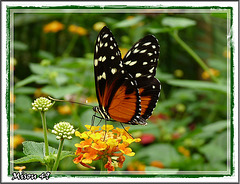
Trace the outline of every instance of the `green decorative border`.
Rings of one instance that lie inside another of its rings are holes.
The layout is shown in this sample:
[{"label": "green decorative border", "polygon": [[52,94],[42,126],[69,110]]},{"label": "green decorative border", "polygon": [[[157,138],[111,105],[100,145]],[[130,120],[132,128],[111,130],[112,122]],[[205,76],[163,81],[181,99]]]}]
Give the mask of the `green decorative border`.
[{"label": "green decorative border", "polygon": [[[182,7],[174,6],[169,6],[165,7],[161,5],[160,6],[161,2],[158,2],[159,6],[137,6],[117,5],[95,6],[79,6],[75,5],[63,6],[57,6],[53,7],[49,6],[36,7],[32,6],[27,7],[17,6],[6,6],[7,10],[6,14],[7,20],[6,18],[7,39],[6,43],[7,47],[7,62],[6,66],[7,76],[6,107],[7,111],[8,131],[7,130],[8,140],[8,145],[10,145],[10,86],[10,44],[10,18],[11,14],[10,10],[23,9],[38,9],[42,10],[51,9],[51,10],[58,9],[85,9],[87,10],[92,9],[101,11],[101,10],[132,9],[138,10],[147,9],[155,10],[166,9],[185,9],[190,10],[188,9],[221,10],[230,10],[230,29],[233,24],[233,7],[229,6],[230,7],[210,6],[196,7],[186,6]],[[194,174],[178,174],[174,175],[168,174],[148,174],[142,175],[138,174],[130,175],[117,175],[113,174],[107,175],[98,175],[94,176],[89,174],[79,175],[72,175],[62,174],[54,175],[54,177],[60,177],[67,176],[87,178],[92,177],[90,178],[107,177],[131,177],[136,178],[140,177],[145,178],[155,178],[159,177],[164,178],[188,178],[211,177],[219,177],[232,176],[234,172],[233,159],[233,146],[234,148],[233,140],[234,136],[233,119],[234,97],[233,95],[234,91],[234,76],[233,71],[234,67],[233,60],[233,50],[234,44],[232,40],[232,30],[231,33],[231,41],[230,45],[231,57],[230,63],[231,67],[230,72],[231,72],[230,79],[231,86],[230,93],[231,103],[230,101],[231,111],[231,116],[230,120],[231,120],[230,128],[231,138],[231,159],[230,164],[231,169],[230,174],[212,174],[208,175],[198,174],[200,175]],[[8,175],[11,176],[10,166],[10,146],[8,146]],[[102,13],[108,13],[107,11]],[[221,172],[226,172],[224,171],[218,171]],[[218,13],[223,13],[222,11]],[[226,13],[228,12],[223,12]]]}]

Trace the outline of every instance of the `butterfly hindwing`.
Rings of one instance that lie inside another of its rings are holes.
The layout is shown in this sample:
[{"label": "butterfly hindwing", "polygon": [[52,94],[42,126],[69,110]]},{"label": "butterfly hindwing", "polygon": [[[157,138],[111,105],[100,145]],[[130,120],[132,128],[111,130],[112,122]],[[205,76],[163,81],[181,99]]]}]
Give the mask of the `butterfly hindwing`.
[{"label": "butterfly hindwing", "polygon": [[146,120],[152,115],[152,112],[155,107],[159,97],[160,91],[161,86],[159,81],[155,78],[156,70],[158,62],[159,54],[159,44],[157,39],[152,35],[148,35],[141,39],[136,43],[132,47],[125,56],[123,60],[123,64],[125,69],[134,76],[137,83],[137,87],[138,87],[141,100],[141,117]]},{"label": "butterfly hindwing", "polygon": [[136,43],[133,46],[127,53],[124,57],[123,60],[123,64],[126,71],[132,75],[137,79],[143,77],[150,78],[155,76],[159,55],[159,45],[157,39],[152,35],[148,35],[141,39]]}]

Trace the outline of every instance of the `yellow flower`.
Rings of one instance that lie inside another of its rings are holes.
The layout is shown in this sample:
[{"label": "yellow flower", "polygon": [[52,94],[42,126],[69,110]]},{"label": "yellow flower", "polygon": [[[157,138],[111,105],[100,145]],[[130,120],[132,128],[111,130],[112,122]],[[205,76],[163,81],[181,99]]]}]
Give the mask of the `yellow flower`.
[{"label": "yellow flower", "polygon": [[72,111],[69,105],[64,105],[62,106],[58,106],[58,112],[63,115],[70,114],[72,113]]},{"label": "yellow flower", "polygon": [[189,157],[190,155],[190,151],[184,147],[183,146],[179,146],[178,149],[178,151],[184,155],[184,156]]},{"label": "yellow flower", "polygon": [[70,32],[75,33],[81,36],[87,35],[88,31],[84,28],[79,26],[74,25],[70,25],[68,29]]},{"label": "yellow flower", "polygon": [[24,169],[26,169],[26,166],[16,166],[13,168],[20,171],[20,172]]},{"label": "yellow flower", "polygon": [[105,26],[107,25],[103,22],[98,22],[93,25],[93,29],[98,32]]},{"label": "yellow flower", "polygon": [[18,145],[23,144],[21,143],[25,140],[24,139],[21,135],[13,135],[15,136],[11,137],[11,144],[10,144],[12,148],[15,148],[13,149],[17,148]]},{"label": "yellow flower", "polygon": [[45,25],[43,29],[43,30],[45,33],[52,32],[56,33],[57,32],[64,29],[64,25],[61,23],[57,21],[52,21],[54,22],[50,22],[50,23]]},{"label": "yellow flower", "polygon": [[[76,130],[75,135],[83,139],[80,143],[75,144],[75,147],[77,147],[75,154],[77,157],[72,161],[76,164],[79,163],[84,166],[90,168],[91,166],[85,164],[90,164],[94,161],[99,159],[108,160],[104,167],[110,172],[115,170],[116,165],[121,168],[125,159],[124,154],[128,156],[134,156],[135,154],[132,149],[128,147],[131,143],[135,142],[139,142],[141,140],[140,138],[136,139],[132,138],[124,129],[116,128],[116,129],[111,125],[103,125],[99,131],[99,125],[98,127],[86,125],[85,127],[89,130],[86,132],[80,133]],[[127,130],[130,128],[128,127],[125,129]]]},{"label": "yellow flower", "polygon": [[[216,76],[216,77],[220,75],[220,72],[218,70],[211,68],[210,67],[209,73],[210,71],[212,75]],[[210,76],[208,72],[204,71],[201,76],[202,76],[203,79],[206,80],[210,78]]]}]

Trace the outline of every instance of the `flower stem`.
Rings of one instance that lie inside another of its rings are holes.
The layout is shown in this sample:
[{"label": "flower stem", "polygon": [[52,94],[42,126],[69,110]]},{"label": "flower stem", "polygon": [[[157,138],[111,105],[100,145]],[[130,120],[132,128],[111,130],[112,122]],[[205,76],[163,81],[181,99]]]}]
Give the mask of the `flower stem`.
[{"label": "flower stem", "polygon": [[60,139],[60,141],[58,151],[57,158],[56,159],[52,170],[55,171],[57,170],[59,163],[61,154],[63,147],[64,139]]},{"label": "flower stem", "polygon": [[175,31],[170,34],[173,36],[173,37],[182,47],[183,48],[189,53],[202,68],[203,70],[207,72],[213,81],[217,83],[219,82],[217,78],[213,75],[209,69],[209,68],[204,62],[190,47],[180,38],[178,34],[178,30],[173,30]]},{"label": "flower stem", "polygon": [[43,129],[44,135],[45,149],[45,156],[48,156],[49,154],[48,142],[47,135],[47,128],[46,121],[45,112],[41,111],[40,114],[41,114],[42,122]]},{"label": "flower stem", "polygon": [[63,55],[63,57],[68,57],[75,45],[78,38],[78,35],[76,34],[74,34],[68,46],[64,52]]}]

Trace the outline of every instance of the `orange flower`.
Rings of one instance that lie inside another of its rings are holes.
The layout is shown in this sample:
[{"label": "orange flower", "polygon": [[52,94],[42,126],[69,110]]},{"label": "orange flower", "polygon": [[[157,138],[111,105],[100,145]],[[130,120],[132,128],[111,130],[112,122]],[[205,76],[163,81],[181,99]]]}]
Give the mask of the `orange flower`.
[{"label": "orange flower", "polygon": [[178,149],[178,151],[184,155],[185,157],[189,157],[190,155],[190,151],[184,147],[183,146],[179,146]]},{"label": "orange flower", "polygon": [[53,33],[59,32],[59,31],[64,29],[64,25],[61,23],[57,21],[54,21],[50,23],[45,25],[43,29],[44,32],[46,33],[51,32],[55,32]]},{"label": "orange flower", "polygon": [[135,162],[130,163],[127,168],[127,170],[131,172],[132,171],[142,171],[137,173],[141,173],[144,174],[145,172],[145,165],[142,163],[138,161],[133,161]]},{"label": "orange flower", "polygon": [[74,25],[70,25],[68,29],[70,32],[75,33],[81,36],[87,35],[88,31],[84,28],[79,26]]},{"label": "orange flower", "polygon": [[63,115],[70,114],[71,114],[72,110],[71,112],[71,109],[69,105],[62,105],[64,106],[59,106],[58,108],[58,112]]},{"label": "orange flower", "polygon": [[[209,73],[210,71],[212,75],[216,76],[216,77],[220,75],[220,72],[218,70],[211,68],[210,67]],[[210,76],[208,72],[204,71],[201,76],[202,76],[203,79],[206,80],[210,78]]]},{"label": "orange flower", "polygon": [[[103,130],[99,130],[100,126],[94,126],[86,125],[85,127],[89,130],[82,133],[76,131],[74,134],[84,140],[79,143],[75,144],[77,150],[74,154],[78,156],[72,161],[76,164],[79,163],[82,165],[85,164],[89,164],[95,161],[100,159],[107,160],[107,162],[104,166],[108,172],[114,171],[117,166],[121,168],[125,160],[124,154],[130,156],[134,156],[135,154],[132,149],[128,147],[131,143],[141,141],[141,139],[134,139],[123,129],[118,128],[114,129],[113,125],[105,125],[100,128]],[[126,130],[130,129],[126,126]]]},{"label": "orange flower", "polygon": [[157,161],[153,161],[149,164],[152,166],[160,168],[164,168],[164,166],[162,162],[155,160]]}]

